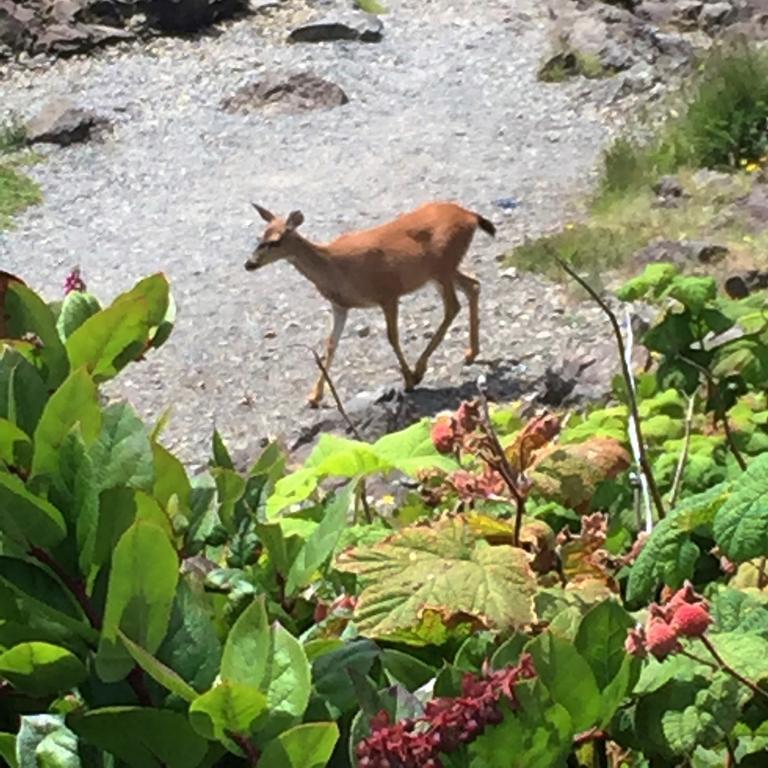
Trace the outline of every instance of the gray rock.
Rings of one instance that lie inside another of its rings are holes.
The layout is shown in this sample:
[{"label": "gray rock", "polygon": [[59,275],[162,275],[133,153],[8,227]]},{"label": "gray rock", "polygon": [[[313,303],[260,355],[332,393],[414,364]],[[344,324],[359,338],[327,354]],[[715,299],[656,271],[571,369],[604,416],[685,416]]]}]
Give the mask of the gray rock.
[{"label": "gray rock", "polygon": [[730,275],[724,282],[724,289],[730,298],[737,299],[745,298],[755,291],[768,288],[768,271],[753,269]]},{"label": "gray rock", "polygon": [[354,11],[348,12],[341,11],[337,14],[310,22],[292,30],[288,37],[289,42],[305,42],[309,43],[348,40],[364,42],[380,42],[383,35],[383,25],[381,20],[375,16]]},{"label": "gray rock", "polygon": [[343,89],[335,83],[309,73],[299,73],[286,76],[272,75],[242,87],[231,96],[223,100],[221,104],[222,108],[231,112],[243,112],[266,107],[274,108],[280,111],[297,112],[318,109],[326,109],[346,104],[350,101]]},{"label": "gray rock", "polygon": [[684,194],[684,188],[677,177],[667,175],[660,178],[653,186],[654,193],[663,198],[681,198]]},{"label": "gray rock", "polygon": [[736,9],[730,2],[716,2],[705,4],[699,13],[698,20],[702,27],[709,29],[725,25],[736,19]]},{"label": "gray rock", "polygon": [[660,262],[670,262],[685,267],[700,265],[711,265],[723,261],[729,254],[728,248],[719,244],[706,242],[682,240],[682,241],[665,240],[655,242],[648,245],[635,254],[633,262],[639,265]]},{"label": "gray rock", "polygon": [[248,9],[248,0],[146,0],[146,9],[148,17],[152,23],[158,26],[162,31],[176,33],[188,33],[197,31],[223,19],[229,18]]},{"label": "gray rock", "polygon": [[27,122],[25,133],[28,144],[43,143],[53,143],[63,146],[88,140],[94,129],[106,127],[108,121],[92,112],[78,107],[71,101],[65,97],[48,101],[40,110],[37,115]]}]

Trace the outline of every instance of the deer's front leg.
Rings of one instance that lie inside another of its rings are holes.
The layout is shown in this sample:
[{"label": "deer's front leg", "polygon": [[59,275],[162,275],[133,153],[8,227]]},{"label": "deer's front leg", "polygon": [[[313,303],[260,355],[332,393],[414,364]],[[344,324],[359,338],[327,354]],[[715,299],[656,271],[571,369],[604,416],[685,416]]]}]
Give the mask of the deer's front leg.
[{"label": "deer's front leg", "polygon": [[[348,309],[332,304],[333,311],[331,332],[327,340],[325,356],[323,363],[326,372],[329,372],[339,340],[343,332],[348,313]],[[318,407],[323,397],[325,381],[324,375],[321,371],[319,377],[308,399],[310,407]]]}]

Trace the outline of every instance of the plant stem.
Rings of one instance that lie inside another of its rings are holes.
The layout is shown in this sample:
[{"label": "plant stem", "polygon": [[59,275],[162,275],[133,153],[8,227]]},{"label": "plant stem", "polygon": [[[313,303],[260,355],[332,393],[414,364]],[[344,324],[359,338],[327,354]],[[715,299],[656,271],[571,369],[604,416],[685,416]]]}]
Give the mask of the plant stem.
[{"label": "plant stem", "polygon": [[360,478],[357,484],[355,491],[356,496],[363,510],[364,516],[367,523],[371,524],[373,521],[370,507],[368,503],[367,496],[366,486],[364,478]]},{"label": "plant stem", "polygon": [[758,566],[758,576],[757,585],[759,589],[763,590],[768,583],[768,578],[766,575],[766,564],[767,558],[764,556],[760,558]]},{"label": "plant stem", "polygon": [[516,480],[518,476],[511,466],[491,422],[488,403],[485,377],[481,375],[478,379],[477,384],[481,406],[481,418],[484,430],[491,442],[500,473],[515,500],[516,506],[515,524],[513,535],[513,545],[519,548],[522,523],[525,510],[525,498],[518,488]]},{"label": "plant stem", "polygon": [[146,685],[143,671],[137,664],[131,670],[126,679],[131,688],[136,696],[137,700],[141,706],[152,707],[152,700]]},{"label": "plant stem", "polygon": [[722,421],[726,441],[730,450],[742,471],[747,470],[747,464],[737,446],[727,417],[727,411],[722,405],[722,398],[720,392],[720,386],[708,369],[687,357],[680,355],[680,359],[698,370],[706,379],[709,391],[714,398],[718,405],[714,413],[715,425],[718,421]]},{"label": "plant stem", "polygon": [[227,736],[241,749],[244,754],[246,761],[249,766],[257,766],[261,755],[260,750],[245,736],[231,732],[227,732]]},{"label": "plant stem", "polygon": [[670,508],[673,508],[677,502],[681,490],[684,471],[688,459],[692,430],[692,424],[695,401],[695,393],[689,399],[685,423],[685,428],[683,448],[676,469],[669,501]]},{"label": "plant stem", "polygon": [[729,674],[737,680],[747,686],[755,693],[763,697],[768,698],[768,691],[761,688],[752,681],[742,675],[734,669],[722,658],[706,635],[703,635],[700,639],[703,644],[715,660],[722,670]]},{"label": "plant stem", "polygon": [[555,256],[557,262],[591,297],[608,317],[614,334],[619,352],[622,374],[626,384],[630,412],[633,418],[635,434],[638,446],[638,460],[640,468],[644,475],[659,518],[663,519],[665,515],[664,505],[650,465],[643,438],[636,396],[634,389],[632,375],[627,362],[625,346],[619,323],[615,314],[606,303],[593,288],[559,257]]},{"label": "plant stem", "polygon": [[83,611],[92,627],[98,630],[101,626],[101,620],[94,609],[86,592],[83,580],[73,578],[69,576],[59,563],[44,550],[38,547],[34,547],[29,550],[29,554],[34,558],[51,569],[71,593]]}]

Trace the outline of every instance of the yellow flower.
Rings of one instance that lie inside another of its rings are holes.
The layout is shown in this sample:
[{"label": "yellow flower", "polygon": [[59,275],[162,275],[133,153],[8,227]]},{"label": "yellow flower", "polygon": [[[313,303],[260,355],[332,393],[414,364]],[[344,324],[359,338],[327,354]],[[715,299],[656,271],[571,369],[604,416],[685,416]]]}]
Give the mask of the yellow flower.
[{"label": "yellow flower", "polygon": [[743,238],[742,238],[745,243],[751,243],[753,242],[753,238],[749,235],[744,235]]},{"label": "yellow flower", "polygon": [[387,505],[391,505],[395,503],[395,497],[390,494],[385,494],[380,499],[381,503]]},{"label": "yellow flower", "polygon": [[761,169],[759,164],[754,162],[751,162],[746,165],[745,169],[747,173],[753,173]]},{"label": "yellow flower", "polygon": [[565,224],[565,229],[567,230],[571,230],[573,229],[575,225],[572,223],[570,222]]},{"label": "yellow flower", "polygon": [[740,165],[743,167],[747,165],[748,161],[746,158],[742,158],[740,161]]}]

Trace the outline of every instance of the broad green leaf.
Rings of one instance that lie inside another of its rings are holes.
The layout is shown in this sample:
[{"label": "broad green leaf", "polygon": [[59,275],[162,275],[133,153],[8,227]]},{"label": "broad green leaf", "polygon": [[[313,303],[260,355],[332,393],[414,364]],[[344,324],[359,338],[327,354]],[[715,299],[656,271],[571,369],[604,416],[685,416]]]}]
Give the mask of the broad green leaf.
[{"label": "broad green leaf", "polygon": [[[85,542],[85,532],[96,525],[98,512],[98,493],[94,477],[94,467],[82,437],[79,424],[75,424],[65,437],[58,450],[58,464],[51,476],[53,485],[49,489],[49,499],[61,512],[69,528],[75,528],[77,532],[78,546],[82,548]],[[84,562],[83,552],[81,548],[80,561]],[[87,573],[87,567],[83,567],[83,571]]]},{"label": "broad green leaf", "polygon": [[81,764],[78,747],[78,740],[75,734],[65,727],[49,734],[42,739],[35,750],[35,755],[37,768],[81,768]]},{"label": "broad green leaf", "polygon": [[538,452],[529,476],[534,484],[534,493],[548,500],[557,502],[569,508],[577,509],[591,501],[600,483],[613,478],[630,466],[631,458],[620,442],[608,437],[594,436],[582,442],[569,445],[551,444]]},{"label": "broad green leaf", "polygon": [[190,586],[188,577],[179,581],[176,593],[167,635],[157,653],[157,658],[178,673],[196,689],[203,690],[211,686],[219,670],[222,651],[222,645],[215,622],[215,609],[212,596],[201,589],[196,589]]},{"label": "broad green leaf", "polygon": [[67,720],[68,724],[83,740],[112,754],[132,768],[194,768],[202,762],[207,750],[207,744],[191,727],[185,715],[167,710],[148,708],[115,706],[92,710],[81,716],[72,716]]},{"label": "broad green leaf", "polygon": [[88,624],[82,611],[70,594],[54,576],[39,566],[27,561],[7,556],[0,556],[0,583],[15,594],[29,614],[29,619],[33,622],[38,622],[47,627],[47,635],[51,635],[56,627],[63,638],[79,637],[93,644],[98,638],[98,633]]},{"label": "broad green leaf", "polygon": [[572,747],[572,743],[576,730],[566,708],[552,700],[544,686],[538,681],[526,681],[517,685],[515,692],[521,706],[513,712],[507,711],[501,724],[485,730],[481,736],[469,746],[469,764],[473,768],[553,768],[565,765],[565,760]]},{"label": "broad green leaf", "polygon": [[153,485],[154,479],[153,455],[146,427],[128,403],[117,403],[104,408],[101,433],[90,449],[90,454],[95,470],[95,479],[99,492],[119,486],[125,486],[150,491]]},{"label": "broad green leaf", "polygon": [[154,443],[152,447],[155,467],[155,484],[153,490],[153,496],[166,508],[172,496],[177,497],[183,511],[188,509],[190,502],[191,486],[183,465],[178,459],[159,443]]},{"label": "broad green leaf", "polygon": [[376,0],[355,0],[355,3],[363,12],[373,14],[384,14],[388,12],[387,8]]},{"label": "broad green leaf", "polygon": [[0,539],[11,541],[25,548],[34,547],[48,548],[54,546],[64,539],[66,532],[66,525],[60,512],[47,501],[29,492],[19,477],[0,471]]},{"label": "broad green leaf", "polygon": [[45,714],[23,716],[16,741],[16,760],[19,768],[81,768],[77,753],[76,738],[67,727],[62,716]]},{"label": "broad green leaf", "polygon": [[571,642],[548,632],[538,636],[525,649],[533,655],[534,665],[539,678],[549,692],[553,700],[565,708],[571,716],[574,728],[578,731],[583,731],[596,724],[601,714],[601,695],[593,673],[586,659],[579,653]]},{"label": "broad green leaf", "polygon": [[633,301],[648,297],[657,298],[661,297],[680,272],[675,265],[668,263],[654,263],[646,266],[643,273],[624,284],[617,292],[618,298],[623,301]]},{"label": "broad green leaf", "polygon": [[372,445],[373,451],[381,458],[403,473],[414,477],[419,470],[437,468],[449,472],[459,468],[454,458],[439,454],[433,444],[431,436],[432,421],[428,418],[424,418],[403,430],[385,435]]},{"label": "broad green leaf", "polygon": [[211,471],[216,483],[219,505],[218,513],[223,525],[230,531],[234,531],[236,527],[235,510],[237,503],[243,495],[246,483],[245,479],[234,470],[215,468]]},{"label": "broad green leaf", "polygon": [[[768,638],[755,633],[735,632],[726,632],[724,633],[710,633],[709,638],[719,654],[727,664],[749,679],[755,682],[768,680]],[[768,687],[764,683],[762,686],[768,694]]]},{"label": "broad green leaf", "polygon": [[314,468],[305,467],[277,480],[273,492],[268,499],[266,505],[266,515],[268,519],[276,519],[282,510],[292,505],[305,501],[316,490],[320,479]]},{"label": "broad green leaf", "polygon": [[346,522],[351,500],[354,493],[354,483],[350,482],[324,508],[324,515],[320,523],[305,542],[290,566],[287,576],[285,591],[290,596],[299,588],[307,585],[314,574],[328,559],[334,551]]},{"label": "broad green leaf", "polygon": [[668,295],[679,301],[695,315],[699,315],[704,308],[706,304],[714,300],[717,293],[717,286],[715,280],[708,276],[680,275],[674,278],[667,291]]},{"label": "broad green leaf", "polygon": [[722,505],[714,519],[714,537],[723,554],[732,560],[739,562],[768,555],[768,452],[753,459],[735,487],[729,499]]},{"label": "broad green leaf", "polygon": [[730,485],[724,483],[682,501],[673,509],[669,511],[664,519],[658,522],[631,569],[627,589],[627,599],[630,604],[637,604],[650,599],[659,581],[675,588],[680,587],[685,579],[690,579],[699,553],[698,547],[691,539],[692,535],[699,533],[709,533],[717,512],[726,502],[730,493]]},{"label": "broad green leaf", "polygon": [[732,632],[753,633],[764,636],[768,636],[768,596],[765,592],[754,589],[743,590],[729,587],[723,587],[712,596],[710,601],[712,615],[718,632]]},{"label": "broad green leaf", "polygon": [[635,623],[623,607],[613,600],[606,600],[593,608],[586,614],[580,623],[575,642],[576,649],[589,664],[601,692],[614,679],[619,672],[626,657],[624,645],[628,631]]},{"label": "broad green leaf", "polygon": [[82,367],[73,371],[51,397],[48,401],[41,415],[34,434],[34,453],[32,467],[33,475],[54,473],[58,467],[58,458],[57,453],[73,426],[79,422],[82,440],[88,446],[96,439],[101,429],[101,410],[99,405],[97,387],[87,372]]},{"label": "broad green leaf", "polygon": [[20,692],[33,696],[43,696],[68,691],[86,678],[87,672],[81,661],[73,654],[64,648],[44,642],[27,642],[18,645],[0,654],[0,677],[4,677]]},{"label": "broad green leaf", "polygon": [[91,294],[79,291],[71,291],[66,296],[62,304],[56,323],[56,329],[63,342],[89,318],[101,310],[98,300]]},{"label": "broad green leaf", "polygon": [[4,733],[0,732],[0,756],[7,764],[11,768],[18,768],[18,763],[16,759],[16,736],[11,733]]},{"label": "broad green leaf", "polygon": [[350,669],[361,676],[367,675],[381,652],[377,645],[371,641],[360,638],[345,643],[339,648],[318,657],[312,664],[312,679],[314,691],[325,703],[335,707],[340,716],[356,707],[357,699]]},{"label": "broad green leaf", "polygon": [[214,429],[212,440],[213,466],[231,470],[235,469],[234,464],[223,440],[217,429]]},{"label": "broad green leaf", "polygon": [[266,766],[279,766],[286,768],[324,768],[330,759],[339,736],[339,730],[336,723],[324,722],[316,722],[299,725],[284,732],[267,744],[260,759]]},{"label": "broad green leaf", "polygon": [[131,640],[122,632],[118,629],[118,636],[136,663],[151,677],[158,683],[184,700],[191,703],[197,698],[198,692],[187,683],[172,669],[168,667],[152,655]]},{"label": "broad green leaf", "polygon": [[415,690],[425,684],[436,675],[436,669],[411,655],[395,649],[384,649],[381,653],[381,663],[390,680],[398,682],[411,691]]},{"label": "broad green leaf", "polygon": [[427,526],[411,526],[403,529],[382,542],[343,553],[335,562],[338,570],[357,574],[365,586],[356,607],[355,617],[360,633],[369,637],[399,639],[419,645],[433,642],[432,631],[462,625],[504,632],[532,621],[532,598],[536,584],[525,552],[507,545],[493,546],[476,538],[465,520],[459,517]]},{"label": "broad green leaf", "polygon": [[33,434],[49,396],[47,387],[36,369],[14,349],[0,344],[0,416],[19,427],[28,435]]},{"label": "broad green leaf", "polygon": [[267,711],[267,698],[258,688],[251,685],[229,681],[225,681],[198,697],[190,706],[189,713],[190,723],[197,733],[207,739],[213,739],[227,743],[230,734],[248,736],[256,724]]},{"label": "broad green leaf", "polygon": [[15,466],[21,468],[28,468],[32,454],[32,441],[28,435],[12,422],[0,417],[0,465],[4,463],[9,466]]},{"label": "broad green leaf", "polygon": [[39,355],[45,367],[45,379],[50,389],[54,389],[65,379],[69,371],[69,364],[65,350],[57,332],[54,315],[42,299],[29,288],[19,283],[11,283],[5,295],[5,312],[8,319],[9,337],[14,338],[21,338],[29,332],[40,339]]},{"label": "broad green leaf", "polygon": [[311,683],[311,673],[310,666],[301,643],[278,623],[269,626],[263,599],[251,603],[238,618],[227,637],[222,658],[220,676],[226,682],[235,682],[249,685],[265,693],[271,716],[281,715],[287,718],[299,718],[305,711],[309,698]]},{"label": "broad green leaf", "polygon": [[133,661],[118,639],[117,630],[122,630],[128,637],[150,653],[157,651],[166,633],[178,577],[179,560],[174,548],[160,527],[146,522],[136,521],[122,536],[116,546],[112,560],[97,667],[100,677],[107,682],[120,680],[130,671]]},{"label": "broad green leaf", "polygon": [[66,341],[66,349],[73,368],[86,367],[96,381],[103,381],[113,377],[130,361],[137,358],[144,350],[150,341],[151,330],[160,323],[168,307],[168,285],[164,276],[158,274],[141,281],[130,291],[118,297],[111,306],[98,312],[87,319]]}]

